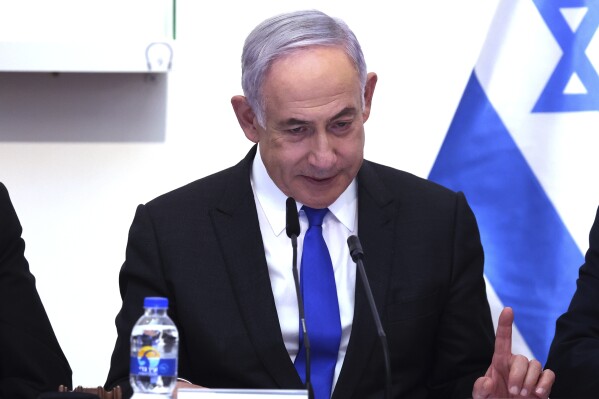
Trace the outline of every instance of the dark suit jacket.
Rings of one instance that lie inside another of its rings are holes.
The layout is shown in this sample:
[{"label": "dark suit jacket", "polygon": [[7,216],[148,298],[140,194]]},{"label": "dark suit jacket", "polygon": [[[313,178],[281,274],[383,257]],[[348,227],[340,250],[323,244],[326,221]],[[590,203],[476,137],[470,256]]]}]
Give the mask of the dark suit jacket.
[{"label": "dark suit jacket", "polygon": [[[185,186],[138,207],[130,232],[125,261],[119,276],[123,306],[116,319],[118,336],[106,387],[127,383],[130,331],[142,311],[143,297],[152,295],[167,296],[170,301],[170,314],[180,330],[179,376],[206,387],[277,388],[302,388],[302,384],[285,348],[278,322],[250,180],[251,165],[256,147],[238,165]],[[358,223],[368,277],[383,321],[390,348],[394,398],[464,398],[470,396],[475,378],[483,375],[491,361],[494,337],[483,277],[483,254],[475,219],[463,196],[409,174],[365,161],[358,175]],[[337,399],[382,398],[384,389],[384,364],[375,327],[361,283],[357,281],[353,328],[345,360],[333,397]]]},{"label": "dark suit jacket", "polygon": [[551,393],[551,398],[599,398],[599,207],[589,238],[589,247],[585,257],[585,262],[580,268],[576,291],[566,312],[556,321],[556,331],[550,350],[546,367],[552,369],[556,374],[556,380]]},{"label": "dark suit jacket", "polygon": [[0,398],[5,399],[36,398],[41,392],[58,390],[60,384],[71,386],[71,369],[58,343],[42,303],[35,286],[35,277],[30,273],[28,263],[24,256],[25,243],[21,237],[22,229],[5,186],[0,182]]}]

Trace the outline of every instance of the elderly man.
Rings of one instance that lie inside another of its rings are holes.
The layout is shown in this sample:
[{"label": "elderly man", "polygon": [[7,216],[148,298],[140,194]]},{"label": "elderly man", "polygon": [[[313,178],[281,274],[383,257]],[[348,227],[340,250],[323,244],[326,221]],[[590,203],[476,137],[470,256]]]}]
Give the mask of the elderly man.
[{"label": "elderly man", "polygon": [[[316,10],[279,15],[258,25],[247,38],[242,55],[242,84],[245,96],[232,97],[233,108],[247,139],[256,144],[238,165],[199,180],[138,207],[130,233],[126,257],[120,278],[123,306],[116,320],[118,337],[106,386],[127,385],[130,330],[141,311],[144,296],[167,296],[171,302],[170,313],[181,334],[179,376],[204,387],[277,388],[303,388],[305,381],[305,344],[299,327],[298,306],[291,264],[291,244],[285,232],[286,198],[297,199],[300,227],[298,249],[302,257],[300,273],[312,354],[312,379],[315,399],[383,398],[385,390],[385,365],[364,291],[345,242],[349,236],[359,234],[367,260],[366,270],[388,339],[394,398],[534,397],[547,398],[554,376],[537,362],[511,354],[511,309],[502,314],[493,356],[493,332],[483,276],[483,253],[475,219],[463,195],[409,174],[363,160],[364,124],[369,118],[377,76],[367,71],[360,45],[347,25]],[[314,242],[324,240],[328,270],[313,269]]]}]

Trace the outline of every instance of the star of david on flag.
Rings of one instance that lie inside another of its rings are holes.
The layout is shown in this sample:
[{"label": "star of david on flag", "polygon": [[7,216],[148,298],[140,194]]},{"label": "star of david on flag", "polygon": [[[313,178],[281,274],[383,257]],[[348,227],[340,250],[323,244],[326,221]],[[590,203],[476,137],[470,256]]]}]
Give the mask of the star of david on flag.
[{"label": "star of david on flag", "polygon": [[599,0],[502,0],[499,4],[486,40],[430,174],[430,179],[450,188],[464,192],[478,220],[485,256],[485,276],[487,280],[488,294],[495,320],[502,307],[511,305],[515,314],[513,352],[536,358],[544,365],[555,329],[555,321],[567,308],[575,289],[578,271],[588,244],[588,232],[599,202],[599,37]]}]

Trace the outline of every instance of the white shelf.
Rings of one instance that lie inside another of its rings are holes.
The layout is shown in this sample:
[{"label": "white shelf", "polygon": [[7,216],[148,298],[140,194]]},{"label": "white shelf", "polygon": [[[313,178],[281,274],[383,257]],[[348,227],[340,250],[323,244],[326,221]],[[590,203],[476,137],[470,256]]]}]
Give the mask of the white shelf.
[{"label": "white shelf", "polygon": [[168,72],[172,59],[175,34],[175,16],[176,0],[14,0],[0,0],[0,72]]},{"label": "white shelf", "polygon": [[146,72],[161,73],[168,72],[172,64],[174,48],[174,41],[170,40],[115,42],[109,40],[89,42],[0,42],[0,72],[89,72],[108,73],[113,72],[136,73]]}]

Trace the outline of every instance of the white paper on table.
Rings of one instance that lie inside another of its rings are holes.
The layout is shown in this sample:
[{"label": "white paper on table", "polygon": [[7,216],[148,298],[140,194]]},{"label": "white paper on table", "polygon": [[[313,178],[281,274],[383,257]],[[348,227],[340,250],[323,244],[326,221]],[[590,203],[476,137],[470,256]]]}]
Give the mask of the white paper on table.
[{"label": "white paper on table", "polygon": [[300,399],[308,399],[308,394],[307,390],[299,390],[245,389],[212,389],[190,388],[180,388],[177,392],[178,399],[230,399],[242,397],[245,399],[287,399],[291,398]]}]

